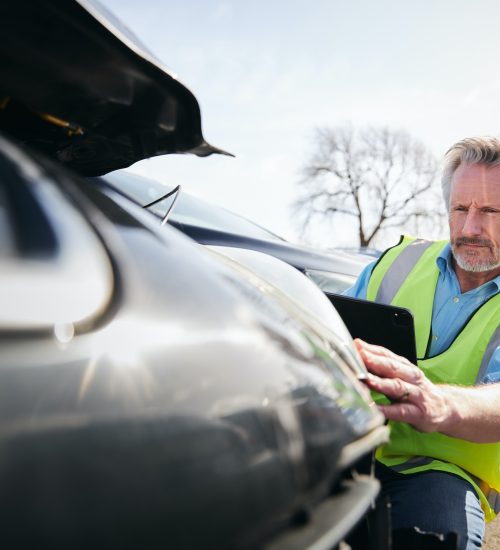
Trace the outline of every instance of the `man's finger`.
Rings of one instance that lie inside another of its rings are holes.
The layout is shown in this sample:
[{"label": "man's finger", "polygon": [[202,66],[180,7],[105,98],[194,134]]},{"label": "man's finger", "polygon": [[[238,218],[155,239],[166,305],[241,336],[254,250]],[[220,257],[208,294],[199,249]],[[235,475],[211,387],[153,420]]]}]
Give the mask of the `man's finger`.
[{"label": "man's finger", "polygon": [[400,402],[405,401],[409,401],[417,396],[419,390],[411,384],[400,379],[385,378],[381,378],[370,373],[365,380],[366,385],[372,389],[387,396],[391,400]]},{"label": "man's finger", "polygon": [[368,370],[382,377],[391,378],[401,378],[409,382],[416,384],[422,381],[423,375],[422,371],[417,366],[413,365],[405,358],[397,355],[382,347],[369,344],[356,338],[355,343],[356,347]]},{"label": "man's finger", "polygon": [[414,365],[404,357],[396,354],[390,350],[382,346],[371,344],[360,339],[355,339],[354,343],[359,352],[367,354],[372,358],[377,358],[381,360],[387,359],[413,368]]},{"label": "man's finger", "polygon": [[396,403],[389,405],[379,405],[378,408],[384,415],[386,419],[398,422],[403,422],[411,425],[417,429],[422,420],[422,412],[415,404],[407,402],[402,403]]}]

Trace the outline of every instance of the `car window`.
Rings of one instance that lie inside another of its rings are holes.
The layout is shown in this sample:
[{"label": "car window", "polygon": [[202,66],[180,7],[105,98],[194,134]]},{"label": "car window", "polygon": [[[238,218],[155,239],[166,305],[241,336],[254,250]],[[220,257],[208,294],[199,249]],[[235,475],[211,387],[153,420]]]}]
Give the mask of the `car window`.
[{"label": "car window", "polygon": [[[191,225],[241,235],[252,238],[265,240],[282,241],[280,237],[250,221],[221,207],[197,198],[181,190],[176,204],[168,220],[181,224]],[[173,187],[157,181],[124,171],[116,171],[105,176],[104,179],[114,187],[131,197],[135,201],[142,205],[146,204],[169,192]],[[162,218],[171,204],[172,199],[170,197],[152,206],[149,210]]]}]

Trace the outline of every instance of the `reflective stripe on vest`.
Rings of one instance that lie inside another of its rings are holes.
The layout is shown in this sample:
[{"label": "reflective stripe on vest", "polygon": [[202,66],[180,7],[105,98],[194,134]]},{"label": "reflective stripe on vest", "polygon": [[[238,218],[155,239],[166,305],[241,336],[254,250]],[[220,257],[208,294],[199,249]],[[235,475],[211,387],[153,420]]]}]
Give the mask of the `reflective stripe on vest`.
[{"label": "reflective stripe on vest", "polygon": [[390,304],[394,298],[397,292],[411,271],[414,266],[424,253],[434,242],[418,239],[416,239],[400,253],[384,275],[376,296],[375,301],[378,303]]},{"label": "reflective stripe on vest", "polygon": [[488,489],[486,494],[489,504],[496,514],[500,514],[500,494],[499,492],[494,490],[495,489]]},{"label": "reflective stripe on vest", "polygon": [[433,458],[420,456],[415,456],[400,464],[395,465],[391,467],[394,471],[398,472],[402,472],[411,468],[426,466],[435,460]]},{"label": "reflective stripe on vest", "polygon": [[490,361],[496,349],[500,344],[500,325],[496,330],[491,339],[488,345],[484,354],[483,358],[476,380],[476,385],[481,384],[486,374],[487,369]]},{"label": "reflective stripe on vest", "polygon": [[490,506],[496,514],[500,513],[500,492],[496,491],[495,489],[491,488],[484,482],[478,478],[471,476],[482,491],[486,497],[487,500]]}]

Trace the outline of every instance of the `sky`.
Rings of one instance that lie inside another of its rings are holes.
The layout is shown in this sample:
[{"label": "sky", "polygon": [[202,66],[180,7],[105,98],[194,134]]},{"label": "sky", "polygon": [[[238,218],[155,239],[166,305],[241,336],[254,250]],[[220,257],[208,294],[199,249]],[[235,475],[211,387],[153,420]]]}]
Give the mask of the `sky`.
[{"label": "sky", "polygon": [[[298,184],[301,169],[313,151],[315,128],[348,124],[356,126],[376,125],[407,131],[440,158],[451,144],[469,135],[500,135],[500,73],[497,60],[500,49],[500,2],[496,0],[422,0],[413,3],[396,0],[252,0],[101,0],[162,62],[196,96],[200,104],[204,137],[209,143],[235,154],[235,158],[216,155],[202,159],[191,155],[170,155],[143,160],[128,169],[173,185],[181,184],[184,190],[232,210],[295,242],[304,240],[290,207],[299,195]],[[308,235],[309,242],[322,247],[356,245],[354,227],[347,226]]]}]

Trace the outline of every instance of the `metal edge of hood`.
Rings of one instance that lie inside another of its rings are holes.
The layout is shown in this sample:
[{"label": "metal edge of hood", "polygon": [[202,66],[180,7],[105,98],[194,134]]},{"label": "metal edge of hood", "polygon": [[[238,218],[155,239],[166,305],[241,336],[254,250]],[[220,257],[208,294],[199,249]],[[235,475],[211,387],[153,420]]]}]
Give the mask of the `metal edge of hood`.
[{"label": "metal edge of hood", "polygon": [[[198,101],[189,88],[178,80],[177,75],[168,68],[144,43],[110,11],[97,0],[74,0],[79,4],[89,13],[122,42],[128,46],[135,54],[146,62],[159,69],[180,85],[184,90],[190,94],[196,104],[200,121],[200,135],[201,133],[201,113]],[[219,154],[234,157],[234,154],[212,145],[205,141],[202,135],[202,142],[197,146],[188,151],[188,152],[201,157],[208,156],[212,154]]]},{"label": "metal edge of hood", "polygon": [[[128,46],[128,48],[150,65],[159,69],[174,81],[178,83],[185,91],[189,93],[196,104],[200,121],[200,135],[201,133],[201,113],[198,101],[189,88],[178,80],[177,75],[173,72],[126,26],[110,11],[102,4],[97,0],[74,0],[79,4],[111,33],[122,42]],[[224,150],[211,145],[202,138],[202,142],[197,146],[187,151],[198,156],[208,156],[215,153],[234,157],[233,154]]]},{"label": "metal edge of hood", "polygon": [[14,4],[5,4],[0,11],[5,26],[2,32],[5,39],[0,47],[0,127],[14,138],[51,156],[84,175],[100,175],[150,157],[170,153],[192,153],[201,157],[215,153],[230,154],[207,143],[202,135],[200,107],[194,95],[149,52],[142,46],[132,33],[96,2],[87,0],[64,1],[60,0],[20,0]]}]

